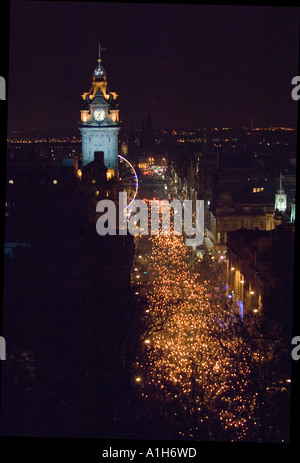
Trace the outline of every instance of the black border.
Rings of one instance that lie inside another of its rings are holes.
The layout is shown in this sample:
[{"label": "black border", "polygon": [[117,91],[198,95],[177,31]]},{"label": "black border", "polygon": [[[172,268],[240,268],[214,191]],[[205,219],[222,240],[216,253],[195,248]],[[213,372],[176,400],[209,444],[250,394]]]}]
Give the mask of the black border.
[{"label": "black border", "polygon": [[[275,455],[278,459],[282,457],[288,459],[297,448],[300,416],[299,411],[300,382],[299,377],[300,361],[292,361],[292,393],[291,416],[291,442],[286,444],[248,443],[239,443],[219,442],[215,443],[170,441],[151,441],[76,439],[9,437],[0,437],[1,455],[7,454],[10,460],[15,461],[19,458],[27,458],[32,462],[40,462],[44,455],[50,460],[59,460],[65,456],[71,461],[82,461],[83,456],[85,462],[92,462],[109,461],[110,459],[102,457],[102,451],[111,447],[115,449],[137,449],[137,453],[144,452],[144,457],[137,455],[134,461],[146,461],[145,452],[149,448],[187,448],[192,447],[197,449],[197,455],[194,461],[210,459],[218,455],[234,457],[238,455],[243,456],[262,456],[261,451],[267,452],[267,457]],[[9,78],[9,47],[10,1],[1,2],[0,29],[2,33],[2,45],[1,50],[0,73],[6,80],[6,101],[0,101],[0,138],[1,170],[2,220],[4,220],[6,156],[7,122]],[[297,239],[298,229],[296,225],[294,285],[294,311],[293,336],[300,335],[299,308],[299,297],[297,293],[297,279],[299,263],[296,256],[300,246]],[[299,151],[300,143],[299,117],[298,115],[297,131],[297,143]],[[0,336],[2,333],[2,325],[3,307],[1,303],[0,328]],[[251,5],[270,6],[270,4],[261,2],[251,2]],[[1,258],[3,267],[4,250],[2,246]],[[4,225],[1,229],[4,244]],[[299,76],[300,74],[300,51],[299,53]],[[292,4],[281,5],[285,7],[296,5]],[[3,278],[1,288],[3,295]],[[300,26],[299,28],[299,44],[300,42]],[[243,5],[239,1],[236,5]],[[299,106],[300,102],[294,102]],[[222,3],[216,2],[217,5]]]}]

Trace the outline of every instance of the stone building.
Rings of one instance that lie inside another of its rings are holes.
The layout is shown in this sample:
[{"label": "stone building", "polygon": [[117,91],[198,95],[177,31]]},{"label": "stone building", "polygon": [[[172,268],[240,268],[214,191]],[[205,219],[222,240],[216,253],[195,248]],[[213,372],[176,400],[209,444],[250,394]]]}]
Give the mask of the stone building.
[{"label": "stone building", "polygon": [[253,230],[242,228],[227,233],[227,262],[226,283],[227,295],[232,306],[236,310],[243,316],[246,312],[263,313],[267,316],[281,321],[283,325],[291,326],[294,278],[293,272],[294,264],[294,240],[295,226],[291,223],[278,226],[272,230]]}]

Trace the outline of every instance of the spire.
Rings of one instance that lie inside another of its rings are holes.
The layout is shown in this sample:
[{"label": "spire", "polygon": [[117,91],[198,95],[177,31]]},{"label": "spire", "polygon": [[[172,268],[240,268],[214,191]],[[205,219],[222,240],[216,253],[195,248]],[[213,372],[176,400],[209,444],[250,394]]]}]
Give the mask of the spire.
[{"label": "spire", "polygon": [[97,58],[98,64],[94,71],[94,75],[98,78],[102,78],[105,74],[105,70],[104,69],[102,65],[101,67],[101,51],[104,50],[105,50],[105,48],[101,48],[100,43],[100,41],[99,40],[98,47],[98,60]]},{"label": "spire", "polygon": [[101,52],[102,50],[106,50],[105,48],[101,48],[100,43],[100,42],[99,40],[98,47],[98,61],[99,65],[101,61],[101,56],[100,58]]},{"label": "spire", "polygon": [[282,174],[280,171],[279,189],[280,192],[284,192],[283,188],[282,187],[282,179],[285,178]]},{"label": "spire", "polygon": [[280,190],[282,190],[282,175],[280,171]]}]

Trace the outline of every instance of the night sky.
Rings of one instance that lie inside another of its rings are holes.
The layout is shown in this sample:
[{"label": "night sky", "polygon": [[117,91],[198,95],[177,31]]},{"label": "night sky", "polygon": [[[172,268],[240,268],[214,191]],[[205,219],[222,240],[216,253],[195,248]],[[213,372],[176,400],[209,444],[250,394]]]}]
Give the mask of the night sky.
[{"label": "night sky", "polygon": [[54,130],[76,128],[80,117],[81,93],[90,90],[92,73],[97,63],[98,41],[106,49],[102,53],[102,63],[107,73],[109,90],[119,93],[120,118],[125,128],[132,124],[139,129],[150,107],[154,128],[240,127],[249,126],[251,116],[256,127],[282,126],[297,126],[297,103],[291,99],[291,78],[299,73],[299,29],[300,9],[291,7],[217,5],[138,4],[28,1],[13,1],[11,7],[8,101],[8,134],[20,130],[35,128]]}]

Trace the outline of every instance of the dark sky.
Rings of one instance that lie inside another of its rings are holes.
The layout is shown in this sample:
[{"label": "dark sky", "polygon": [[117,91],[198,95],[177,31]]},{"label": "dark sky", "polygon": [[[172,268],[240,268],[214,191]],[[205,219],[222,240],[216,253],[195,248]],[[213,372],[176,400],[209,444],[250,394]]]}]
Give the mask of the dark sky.
[{"label": "dark sky", "polygon": [[297,103],[291,99],[291,78],[299,73],[299,27],[300,9],[294,7],[217,5],[140,4],[130,3],[18,1],[12,0],[11,9],[8,99],[8,132],[36,127],[47,129],[76,127],[80,117],[81,93],[90,90],[92,73],[97,63],[98,40],[106,50],[102,52],[102,63],[107,73],[109,90],[119,93],[120,117],[124,126],[129,126],[131,120],[135,128],[140,128],[150,106],[154,128],[225,127],[242,127],[250,125],[250,118],[254,117],[254,126],[297,126]]}]

